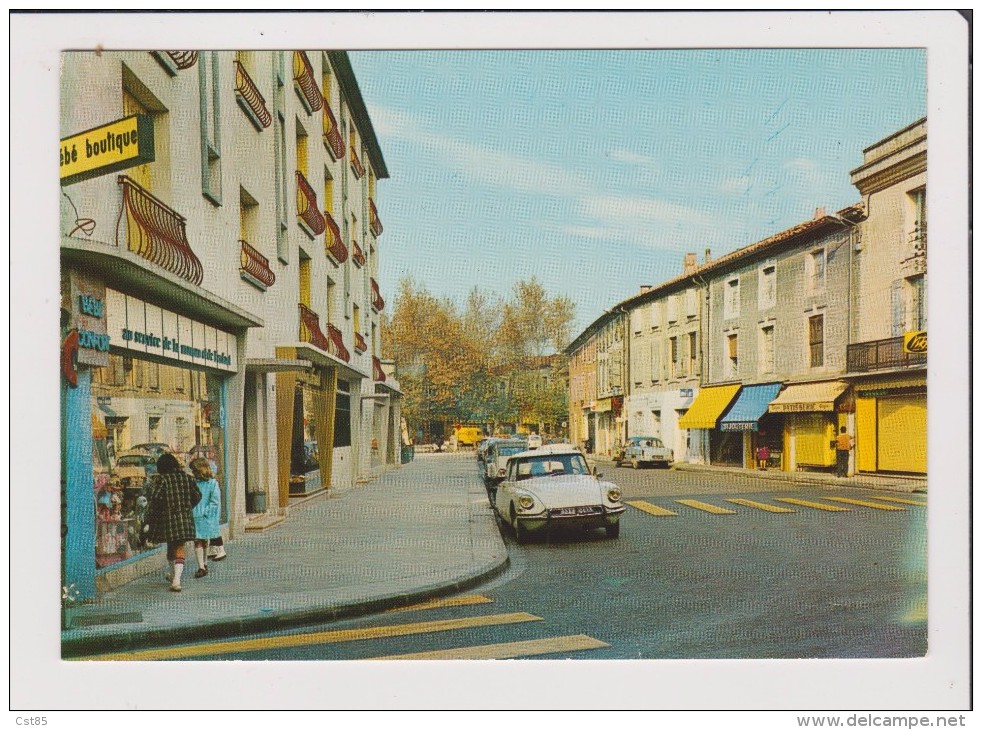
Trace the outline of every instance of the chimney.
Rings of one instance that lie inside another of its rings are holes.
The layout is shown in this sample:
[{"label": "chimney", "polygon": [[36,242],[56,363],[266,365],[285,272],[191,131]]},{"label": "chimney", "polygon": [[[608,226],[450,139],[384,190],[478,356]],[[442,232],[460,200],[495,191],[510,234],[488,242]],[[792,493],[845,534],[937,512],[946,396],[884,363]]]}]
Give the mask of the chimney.
[{"label": "chimney", "polygon": [[819,207],[815,209],[814,219],[817,220],[826,217],[827,213],[825,207]]},{"label": "chimney", "polygon": [[704,259],[704,263],[708,264],[711,260],[711,251],[710,247],[705,249]]},{"label": "chimney", "polygon": [[684,255],[683,268],[683,273],[686,274],[693,272],[697,267],[697,255],[694,253],[687,253]]},{"label": "chimney", "polygon": [[640,288],[640,293],[644,293],[649,291],[653,288],[652,285],[641,285]]}]

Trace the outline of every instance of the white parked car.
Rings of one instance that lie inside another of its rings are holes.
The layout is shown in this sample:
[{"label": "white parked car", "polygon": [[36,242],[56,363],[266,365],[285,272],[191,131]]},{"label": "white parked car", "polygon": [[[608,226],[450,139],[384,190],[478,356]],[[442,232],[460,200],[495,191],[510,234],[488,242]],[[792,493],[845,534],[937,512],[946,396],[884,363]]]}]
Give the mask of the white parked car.
[{"label": "white parked car", "polygon": [[528,446],[523,440],[513,439],[498,439],[489,448],[486,455],[485,472],[485,484],[490,490],[503,480],[506,474],[508,460],[515,455],[528,450]]},{"label": "white parked car", "polygon": [[553,445],[546,449],[524,451],[509,458],[505,477],[498,486],[493,502],[496,514],[501,521],[511,526],[519,543],[524,543],[529,533],[549,530],[555,527],[573,527],[587,529],[604,528],[609,538],[618,538],[620,529],[619,520],[626,508],[621,500],[621,490],[615,484],[603,481],[601,475],[591,474],[584,455],[574,446]]},{"label": "white parked car", "polygon": [[541,447],[543,444],[543,440],[541,436],[537,434],[529,434],[527,440],[529,450],[530,449],[535,449]]},{"label": "white parked car", "polygon": [[637,469],[644,465],[656,465],[668,469],[674,461],[674,455],[672,450],[666,447],[660,439],[653,437],[637,437],[630,440],[624,449],[623,460],[629,462],[633,468]]}]

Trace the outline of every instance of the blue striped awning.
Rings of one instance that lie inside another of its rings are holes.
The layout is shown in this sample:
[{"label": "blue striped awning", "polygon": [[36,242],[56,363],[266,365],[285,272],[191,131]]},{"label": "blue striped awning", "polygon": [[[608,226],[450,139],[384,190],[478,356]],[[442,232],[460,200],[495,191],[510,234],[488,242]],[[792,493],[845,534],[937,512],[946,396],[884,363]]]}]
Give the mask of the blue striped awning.
[{"label": "blue striped awning", "polygon": [[744,431],[748,430],[757,431],[759,419],[767,412],[769,403],[774,400],[781,388],[782,383],[767,383],[748,386],[744,386],[728,412],[720,419],[720,429],[726,431]]}]

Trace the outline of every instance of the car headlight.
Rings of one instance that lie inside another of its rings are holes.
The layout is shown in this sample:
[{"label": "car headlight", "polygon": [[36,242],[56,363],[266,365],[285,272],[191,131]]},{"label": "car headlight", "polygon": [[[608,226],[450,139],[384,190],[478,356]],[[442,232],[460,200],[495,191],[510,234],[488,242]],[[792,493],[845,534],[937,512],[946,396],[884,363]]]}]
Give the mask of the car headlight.
[{"label": "car headlight", "polygon": [[527,510],[531,509],[534,505],[534,500],[531,496],[527,495],[521,495],[518,500],[519,505],[522,509]]},{"label": "car headlight", "polygon": [[608,499],[612,502],[616,502],[620,501],[622,495],[620,489],[615,487],[608,490],[607,495]]}]

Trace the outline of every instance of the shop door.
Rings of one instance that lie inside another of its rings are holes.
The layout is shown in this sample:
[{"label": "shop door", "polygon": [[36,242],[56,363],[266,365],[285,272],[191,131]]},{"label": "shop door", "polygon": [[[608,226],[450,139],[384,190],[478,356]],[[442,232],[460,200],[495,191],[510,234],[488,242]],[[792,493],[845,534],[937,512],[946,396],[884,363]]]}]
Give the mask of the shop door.
[{"label": "shop door", "polygon": [[835,466],[835,451],[830,445],[835,437],[835,431],[834,424],[830,416],[819,413],[797,415],[795,419],[795,454],[797,464],[811,466],[826,467]]},{"label": "shop door", "polygon": [[922,473],[927,473],[927,418],[926,397],[922,395],[880,398],[877,402],[878,470]]},{"label": "shop door", "polygon": [[875,472],[877,468],[877,415],[876,400],[871,398],[856,398],[856,470],[862,472]]}]

